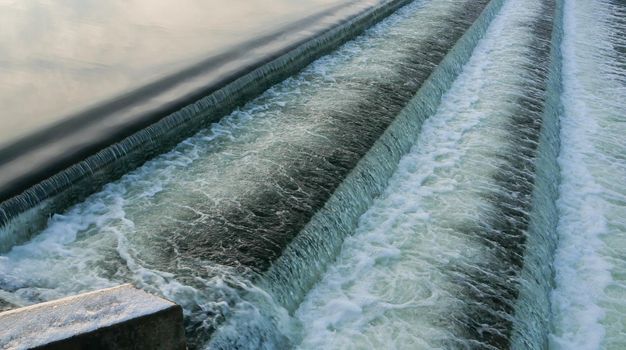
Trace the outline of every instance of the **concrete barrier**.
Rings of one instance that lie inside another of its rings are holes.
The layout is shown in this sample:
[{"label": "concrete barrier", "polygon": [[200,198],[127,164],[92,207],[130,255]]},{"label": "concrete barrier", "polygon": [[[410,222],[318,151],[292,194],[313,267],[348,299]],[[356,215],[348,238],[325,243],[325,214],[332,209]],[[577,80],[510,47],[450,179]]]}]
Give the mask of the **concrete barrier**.
[{"label": "concrete barrier", "polygon": [[186,342],[184,333],[182,308],[178,305],[135,288],[130,285],[124,285],[101,290],[12,310],[0,313],[0,349],[67,349],[72,350],[143,349],[186,350]]}]

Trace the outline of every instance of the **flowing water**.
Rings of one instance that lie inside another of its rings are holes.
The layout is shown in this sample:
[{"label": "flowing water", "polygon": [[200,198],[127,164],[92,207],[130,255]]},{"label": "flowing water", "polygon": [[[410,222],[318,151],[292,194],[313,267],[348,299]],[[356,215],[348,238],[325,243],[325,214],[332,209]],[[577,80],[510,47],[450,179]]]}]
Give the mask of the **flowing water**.
[{"label": "flowing water", "polygon": [[[541,205],[541,198],[532,195],[539,136],[542,129],[542,116],[549,60],[550,25],[555,3],[548,1],[514,0],[507,2],[474,52],[463,72],[443,99],[437,113],[426,122],[416,144],[401,161],[386,190],[360,219],[355,234],[347,239],[339,256],[322,280],[308,295],[296,313],[306,331],[300,348],[310,349],[383,348],[506,348],[509,344],[511,325],[516,319],[534,316],[515,312],[516,286],[527,234],[538,234],[528,228],[533,205]],[[545,308],[532,311],[546,315],[549,310]],[[555,143],[553,138],[540,141]],[[532,30],[544,26],[548,30]]]},{"label": "flowing water", "polygon": [[552,296],[555,325],[552,345],[557,349],[623,349],[626,344],[626,215],[626,104],[626,3],[622,1],[601,1],[587,2],[567,1],[564,8],[563,87],[562,145],[559,160],[562,176],[558,205],[560,217],[558,228],[559,246],[555,256],[556,286]]},{"label": "flowing water", "polygon": [[624,123],[626,87],[626,4],[617,0],[575,1],[543,0],[416,0],[353,40],[214,124],[49,220],[45,229],[25,244],[0,246],[0,308],[11,308],[127,282],[182,304],[191,348],[300,348],[304,349],[437,348],[535,348],[592,349],[625,347],[624,244],[626,208]]},{"label": "flowing water", "polygon": [[[27,244],[16,246],[2,257],[0,284],[3,298],[14,305],[22,305],[129,281],[145,289],[159,293],[183,305],[187,318],[187,328],[192,344],[201,344],[225,318],[240,313],[253,320],[246,331],[257,338],[277,336],[267,342],[283,344],[291,338],[273,329],[281,324],[270,296],[250,283],[264,272],[325,202],[424,84],[423,95],[437,95],[442,83],[427,80],[453,48],[466,56],[474,39],[462,36],[481,14],[488,1],[444,1],[417,1],[336,52],[316,62],[300,74],[278,85],[211,128],[183,142],[172,151],[153,160],[65,212],[52,217],[46,229]],[[395,140],[408,130],[389,135],[386,154],[390,161],[386,168],[371,171],[367,178],[355,179],[374,191],[381,186],[402,151],[402,143]],[[418,128],[423,115],[415,115],[414,128]],[[454,45],[463,37],[467,43],[458,48]],[[443,77],[452,80],[453,66]],[[257,312],[264,307],[272,308],[273,312]],[[256,347],[246,339],[248,347]]]}]

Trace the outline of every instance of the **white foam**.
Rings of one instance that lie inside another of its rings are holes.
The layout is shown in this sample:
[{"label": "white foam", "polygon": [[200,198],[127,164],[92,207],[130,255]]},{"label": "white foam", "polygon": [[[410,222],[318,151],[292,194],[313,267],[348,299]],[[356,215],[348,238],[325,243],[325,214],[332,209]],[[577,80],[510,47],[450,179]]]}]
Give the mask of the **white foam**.
[{"label": "white foam", "polygon": [[[360,219],[356,232],[345,240],[340,255],[321,280],[309,293],[295,314],[304,325],[300,349],[363,348],[432,348],[453,337],[442,323],[455,308],[463,305],[464,301],[456,299],[455,292],[458,287],[450,281],[450,266],[472,266],[486,254],[481,245],[456,230],[459,225],[478,220],[478,214],[490,204],[480,196],[491,184],[491,175],[500,163],[496,155],[500,147],[507,142],[506,109],[511,108],[517,88],[523,86],[520,76],[529,42],[528,22],[538,15],[539,1],[512,0],[507,2],[488,30],[486,37],[478,45],[463,72],[443,99],[437,113],[425,122],[416,144],[408,155],[403,157],[385,192]],[[458,338],[457,344],[471,345]]]},{"label": "white foam", "polygon": [[[552,338],[552,346],[557,349],[579,349],[624,348],[626,340],[621,324],[626,321],[624,279],[616,280],[614,272],[621,273],[626,267],[622,253],[626,236],[626,162],[623,158],[626,148],[623,137],[626,133],[625,123],[619,121],[626,113],[624,71],[616,63],[610,40],[616,34],[609,24],[618,16],[606,1],[584,2],[566,1],[564,10],[563,69],[563,96],[564,114],[561,119],[561,152],[559,159],[562,177],[558,205],[560,217],[558,228],[559,242],[555,257],[556,287],[552,294],[555,329]],[[610,241],[617,245],[611,248]]]}]

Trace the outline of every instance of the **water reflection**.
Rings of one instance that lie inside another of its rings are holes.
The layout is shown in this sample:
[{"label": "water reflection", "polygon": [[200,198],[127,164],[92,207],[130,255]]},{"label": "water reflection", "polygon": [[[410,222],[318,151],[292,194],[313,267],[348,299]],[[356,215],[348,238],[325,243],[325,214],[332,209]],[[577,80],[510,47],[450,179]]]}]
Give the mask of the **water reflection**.
[{"label": "water reflection", "polygon": [[198,0],[159,1],[149,0],[113,0],[107,1],[85,0],[0,0],[0,118],[0,147],[20,137],[95,103],[145,84],[239,43],[269,32],[309,15],[332,8],[338,4],[354,2],[349,0]]}]

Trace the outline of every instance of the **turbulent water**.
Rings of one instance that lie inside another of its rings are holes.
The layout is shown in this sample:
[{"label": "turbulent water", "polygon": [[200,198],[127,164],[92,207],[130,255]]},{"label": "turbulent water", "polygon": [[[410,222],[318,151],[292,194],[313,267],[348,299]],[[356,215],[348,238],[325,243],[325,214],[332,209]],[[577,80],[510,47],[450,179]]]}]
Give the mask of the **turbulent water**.
[{"label": "turbulent water", "polygon": [[[277,318],[275,308],[268,296],[249,283],[266,270],[329,197],[413,97],[450,50],[482,11],[488,1],[418,1],[329,56],[318,61],[300,74],[277,86],[211,128],[182,143],[172,151],[152,161],[62,214],[52,216],[47,228],[28,244],[17,246],[3,256],[0,281],[4,299],[17,306],[129,281],[170,298],[184,306],[192,344],[202,343],[225,318],[241,313],[254,324],[237,333],[265,334],[272,342],[281,344],[289,339],[274,329],[281,322],[263,317]],[[366,185],[384,181],[374,170],[364,180]],[[268,304],[272,314],[262,313],[259,320],[251,315]],[[385,147],[395,147],[392,133],[392,141]],[[391,156],[401,151],[390,149]]]},{"label": "turbulent water", "polygon": [[561,132],[562,144],[559,160],[562,176],[559,202],[558,249],[555,256],[556,286],[552,296],[555,325],[552,345],[557,349],[623,349],[626,344],[626,125],[626,3],[622,1],[602,1],[566,2],[564,9],[563,78],[564,91],[562,101],[564,107]]},{"label": "turbulent water", "polygon": [[624,282],[626,237],[626,120],[626,4],[617,0],[574,1],[570,0],[417,0],[298,74],[277,85],[222,120],[65,211],[51,217],[45,229],[28,242],[0,255],[0,307],[20,306],[126,282],[171,299],[183,305],[189,341],[194,348],[300,348],[304,349],[391,348],[507,348],[618,349],[626,346]]},{"label": "turbulent water", "polygon": [[378,348],[507,348],[511,324],[516,318],[530,316],[514,314],[516,266],[520,266],[532,196],[533,166],[541,124],[541,116],[548,59],[540,59],[550,32],[534,31],[544,20],[551,24],[549,14],[555,10],[550,1],[512,0],[506,4],[474,52],[470,61],[443,100],[436,114],[426,122],[417,142],[400,163],[386,190],[361,218],[355,234],[346,240],[340,255],[319,284],[311,291],[296,313],[307,331],[300,347],[313,349]]}]

